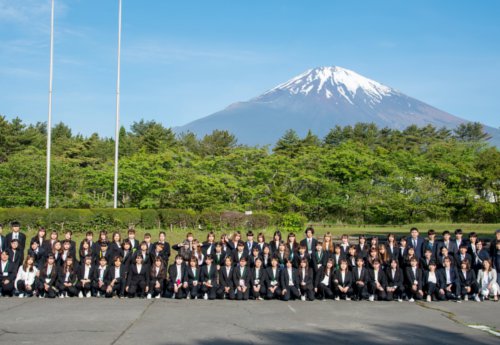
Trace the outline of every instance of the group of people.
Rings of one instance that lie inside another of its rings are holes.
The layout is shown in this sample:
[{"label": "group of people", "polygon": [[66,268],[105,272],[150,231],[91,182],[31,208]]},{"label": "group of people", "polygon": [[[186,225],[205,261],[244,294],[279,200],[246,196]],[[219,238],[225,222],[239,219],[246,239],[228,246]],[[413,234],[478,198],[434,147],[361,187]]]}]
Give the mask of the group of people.
[{"label": "group of people", "polygon": [[[404,236],[397,240],[395,234],[388,234],[386,242],[380,243],[378,237],[358,236],[356,245],[351,243],[348,235],[342,235],[339,243],[334,243],[332,233],[327,233],[320,239],[315,238],[312,226],[306,229],[304,238],[299,242],[292,232],[283,239],[280,231],[274,232],[272,239],[267,242],[264,234],[247,231],[245,240],[237,230],[229,236],[224,233],[218,240],[213,232],[208,232],[206,241],[200,242],[189,232],[184,241],[170,247],[164,232],[160,232],[155,243],[147,232],[142,240],[137,240],[135,229],[129,229],[124,240],[118,231],[111,234],[101,230],[96,241],[90,230],[78,246],[72,238],[72,231],[65,231],[63,240],[55,230],[48,234],[43,227],[29,242],[29,247],[25,258],[26,236],[20,230],[20,222],[12,222],[12,232],[5,236],[0,235],[0,265],[1,272],[0,295],[9,296],[50,298],[61,297],[104,297],[200,299],[262,300],[278,299],[286,301],[293,299],[309,300],[322,299],[410,301],[421,300],[453,300],[498,301],[500,273],[500,229],[488,246],[472,231],[465,240],[462,230],[458,229],[452,234],[448,231],[442,232],[442,239],[438,241],[434,230],[429,230],[424,240],[417,228],[411,228],[409,236]],[[171,249],[177,252],[172,263],[168,267]]]}]

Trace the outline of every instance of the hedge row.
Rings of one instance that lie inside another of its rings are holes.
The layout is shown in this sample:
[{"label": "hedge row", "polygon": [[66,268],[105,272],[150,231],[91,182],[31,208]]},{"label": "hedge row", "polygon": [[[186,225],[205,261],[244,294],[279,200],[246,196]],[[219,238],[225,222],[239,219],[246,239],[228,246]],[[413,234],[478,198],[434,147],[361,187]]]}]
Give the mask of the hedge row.
[{"label": "hedge row", "polygon": [[245,213],[232,211],[204,211],[200,213],[192,210],[170,209],[136,209],[132,208],[122,209],[51,209],[47,210],[35,208],[0,208],[0,224],[7,224],[14,220],[20,221],[23,227],[32,228],[43,227],[60,231],[66,229],[74,231],[85,231],[106,228],[121,229],[133,226],[148,229],[167,229],[172,227],[185,229],[194,228],[210,230],[233,229],[260,229],[275,226],[280,226],[290,230],[300,230],[304,225],[306,220],[303,216],[296,214],[279,215],[268,213],[255,212],[251,215],[245,215]]}]

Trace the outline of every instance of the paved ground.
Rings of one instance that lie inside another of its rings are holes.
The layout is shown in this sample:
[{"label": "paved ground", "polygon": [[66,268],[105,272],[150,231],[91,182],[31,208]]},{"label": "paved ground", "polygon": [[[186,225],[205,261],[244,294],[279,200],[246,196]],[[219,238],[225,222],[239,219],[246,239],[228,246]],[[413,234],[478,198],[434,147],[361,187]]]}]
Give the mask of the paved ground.
[{"label": "paved ground", "polygon": [[470,342],[477,344],[500,344],[500,338],[487,332],[470,328],[469,324],[487,325],[494,330],[500,330],[500,303],[484,303],[466,302],[459,304],[451,302],[414,304],[393,302],[387,303],[315,301],[311,302],[248,301],[244,302],[189,300],[144,300],[66,299],[62,300],[2,298],[0,302],[0,344],[63,344],[67,345],[90,344],[159,344],[267,344],[282,343],[305,344],[347,343],[382,344],[400,342],[415,344],[428,344],[430,340],[437,344],[466,344]]}]

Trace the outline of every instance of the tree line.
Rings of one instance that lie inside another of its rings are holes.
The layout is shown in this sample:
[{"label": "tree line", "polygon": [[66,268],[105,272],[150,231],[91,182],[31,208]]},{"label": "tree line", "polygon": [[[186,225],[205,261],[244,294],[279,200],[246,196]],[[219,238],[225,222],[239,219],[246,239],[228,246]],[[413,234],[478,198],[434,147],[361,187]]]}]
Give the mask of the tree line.
[{"label": "tree line", "polygon": [[[425,221],[500,222],[500,152],[487,144],[488,136],[479,123],[464,124],[454,129],[411,126],[403,130],[380,128],[373,124],[359,123],[353,126],[335,127],[322,139],[310,132],[302,138],[294,130],[289,130],[271,147],[250,147],[238,144],[236,137],[227,131],[217,130],[199,139],[194,133],[179,134],[157,122],[141,120],[132,124],[129,130],[120,129],[119,207],[147,209],[189,209],[199,212],[206,210],[258,211],[282,214],[297,213],[312,221],[390,224]],[[114,140],[94,134],[87,136],[76,134],[63,122],[53,127],[51,199],[55,208],[105,208],[112,206]],[[25,124],[18,118],[9,120],[0,115],[0,207],[43,207],[45,198],[45,151],[47,127],[45,123]]]}]

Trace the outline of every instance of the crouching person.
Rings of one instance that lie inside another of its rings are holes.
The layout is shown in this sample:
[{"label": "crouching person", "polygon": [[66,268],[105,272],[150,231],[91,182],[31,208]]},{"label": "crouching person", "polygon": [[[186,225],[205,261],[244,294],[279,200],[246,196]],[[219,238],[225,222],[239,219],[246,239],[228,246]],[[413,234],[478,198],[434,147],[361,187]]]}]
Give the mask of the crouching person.
[{"label": "crouching person", "polygon": [[110,298],[116,296],[120,298],[125,297],[125,289],[127,278],[127,269],[123,263],[122,257],[118,256],[114,258],[114,265],[111,267],[109,267],[106,280],[106,284],[105,297]]},{"label": "crouching person", "polygon": [[56,264],[54,255],[51,253],[48,254],[45,266],[41,271],[39,277],[39,282],[38,291],[39,297],[55,298],[59,291],[56,286],[57,281],[58,277],[58,269]]},{"label": "crouching person", "polygon": [[93,261],[91,255],[86,255],[83,261],[83,264],[79,267],[78,274],[78,280],[77,287],[79,291],[79,297],[82,298],[85,296],[88,298],[92,296],[92,279],[95,275],[95,268],[91,261]]},{"label": "crouching person", "polygon": [[168,274],[169,278],[167,288],[172,298],[181,299],[186,297],[187,293],[188,285],[187,276],[187,272],[185,264],[181,255],[177,255],[175,258],[175,262],[169,267]]},{"label": "crouching person", "polygon": [[157,256],[154,260],[154,263],[152,267],[150,272],[149,285],[149,291],[147,297],[148,299],[155,298],[160,298],[163,294],[164,287],[164,283],[166,279],[166,271],[165,266],[163,260],[161,256]]},{"label": "crouching person", "polygon": [[312,301],[315,299],[313,279],[313,270],[309,266],[307,257],[303,257],[300,261],[299,269],[298,270],[299,280],[300,286],[299,284],[301,295],[301,300],[305,301],[306,299]]},{"label": "crouching person", "polygon": [[282,299],[283,301],[287,301],[291,299],[299,299],[301,295],[300,290],[299,278],[298,276],[297,269],[293,267],[293,262],[289,259],[285,259],[285,267],[282,272],[281,277]]},{"label": "crouching person", "polygon": [[262,267],[263,265],[262,259],[258,256],[254,261],[254,266],[251,273],[251,284],[252,288],[251,295],[255,300],[263,300],[266,294],[266,270]]},{"label": "crouching person", "polygon": [[78,290],[76,286],[78,282],[77,274],[74,268],[74,264],[73,259],[70,255],[66,259],[60,272],[59,273],[58,280],[59,298],[69,297],[73,297],[78,295]]},{"label": "crouching person", "polygon": [[19,298],[23,298],[25,296],[29,297],[33,296],[36,290],[39,273],[38,269],[35,266],[35,262],[34,257],[28,255],[25,260],[24,264],[19,268],[16,278],[15,283],[16,288],[19,293]]},{"label": "crouching person", "polygon": [[16,268],[14,263],[9,260],[9,255],[7,251],[3,251],[0,256],[1,258],[0,268],[2,273],[0,285],[0,295],[7,296],[12,296],[14,291],[14,283],[16,276]]},{"label": "crouching person", "polygon": [[335,271],[333,280],[335,300],[345,299],[346,300],[350,300],[353,293],[352,285],[353,283],[353,278],[352,273],[348,269],[348,264],[346,259],[340,259],[340,270]]},{"label": "crouching person", "polygon": [[218,286],[217,282],[218,276],[217,268],[215,264],[213,264],[213,258],[211,254],[208,254],[205,259],[205,264],[201,270],[201,279],[202,285],[201,289],[204,299],[214,300],[216,298],[216,294]]},{"label": "crouching person", "polygon": [[127,293],[129,298],[139,297],[144,298],[149,289],[149,273],[148,266],[142,263],[144,262],[143,255],[136,255],[135,259],[135,263],[130,266],[129,271],[127,277],[127,282],[125,290]]},{"label": "crouching person", "polygon": [[105,256],[99,257],[99,266],[96,268],[92,284],[93,285],[94,295],[97,297],[105,296],[106,290],[108,283],[108,269],[107,260]]}]

